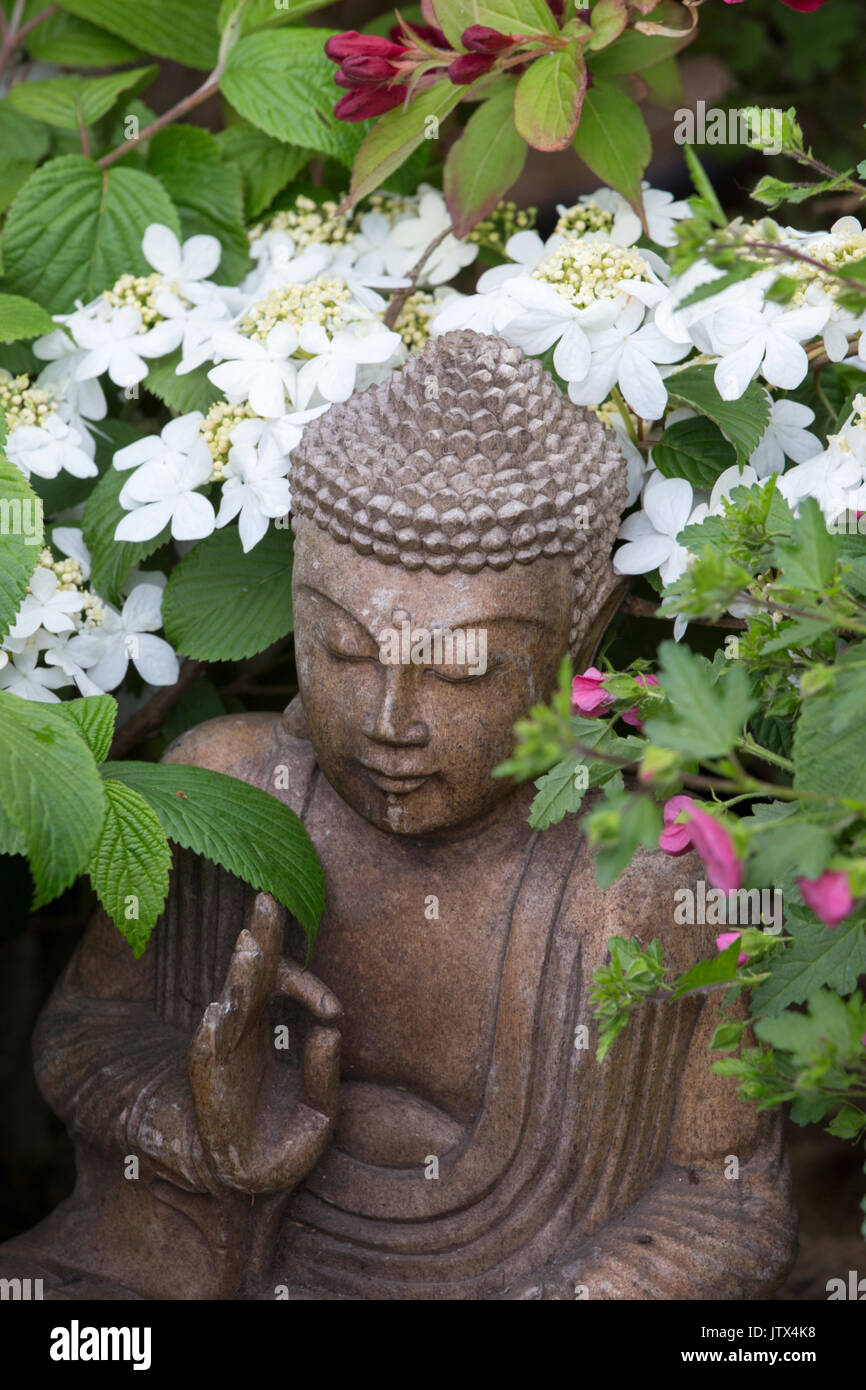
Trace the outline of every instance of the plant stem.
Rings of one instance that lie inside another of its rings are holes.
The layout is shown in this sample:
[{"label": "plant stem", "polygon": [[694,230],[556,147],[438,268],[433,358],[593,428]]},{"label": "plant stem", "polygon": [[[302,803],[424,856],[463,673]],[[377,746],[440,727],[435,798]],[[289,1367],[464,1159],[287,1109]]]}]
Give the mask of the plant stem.
[{"label": "plant stem", "polygon": [[756,757],[761,760],[775,765],[790,773],[794,773],[794,764],[790,760],[763,747],[754,740],[747,736],[738,741],[738,747],[744,752]]},{"label": "plant stem", "polygon": [[132,139],[125,140],[117,147],[98,160],[99,168],[108,168],[137,144],[149,138],[163,128],[216,93],[219,87],[219,80],[222,74],[222,66],[218,65],[201,86],[161,115]]},{"label": "plant stem", "polygon": [[1,78],[9,61],[13,55],[19,41],[19,34],[22,16],[25,8],[26,0],[17,0],[8,23],[2,45],[0,49],[0,76]]},{"label": "plant stem", "polygon": [[622,418],[629,436],[633,444],[637,446],[639,442],[634,423],[618,387],[613,387],[611,393],[611,398],[616,406]]},{"label": "plant stem", "polygon": [[164,687],[155,693],[115,734],[109,754],[110,759],[115,760],[125,757],[131,749],[158,730],[166,716],[206,669],[206,663],[188,659],[181,668],[177,682],[173,686]]},{"label": "plant stem", "polygon": [[427,260],[452,231],[450,224],[434,238],[408,273],[409,284],[403,289],[397,291],[390,301],[383,321],[386,328],[392,329],[406,301],[416,287],[418,278]]}]

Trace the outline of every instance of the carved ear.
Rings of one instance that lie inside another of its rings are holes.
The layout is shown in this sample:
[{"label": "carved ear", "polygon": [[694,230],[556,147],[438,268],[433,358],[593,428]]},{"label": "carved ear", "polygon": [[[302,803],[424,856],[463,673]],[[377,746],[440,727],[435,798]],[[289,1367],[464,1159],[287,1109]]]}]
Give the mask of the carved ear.
[{"label": "carved ear", "polygon": [[281,716],[283,730],[290,736],[310,741],[310,733],[300,694],[299,692],[290,702]]},{"label": "carved ear", "polygon": [[573,651],[575,670],[581,671],[593,663],[597,648],[606,629],[629,592],[631,581],[630,577],[622,577],[611,571],[609,580],[593,597],[593,602],[598,604],[596,615],[589,629],[583,633]]}]

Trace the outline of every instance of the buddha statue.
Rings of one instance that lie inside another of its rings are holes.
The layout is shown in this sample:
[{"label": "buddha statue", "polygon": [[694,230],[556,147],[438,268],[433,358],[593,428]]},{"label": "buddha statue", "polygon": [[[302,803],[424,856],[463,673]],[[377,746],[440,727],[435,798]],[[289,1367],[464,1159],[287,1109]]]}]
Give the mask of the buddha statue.
[{"label": "buddha statue", "polygon": [[700,861],[640,851],[612,888],[597,887],[591,850],[572,816],[540,833],[527,824],[534,788],[490,776],[512,750],[514,721],[551,694],[564,651],[586,662],[616,598],[609,554],[625,498],[624,466],[611,433],[563,395],[541,365],[497,339],[461,331],[430,342],[404,369],[313,421],[293,455],[294,611],[299,697],[282,716],[256,713],[215,718],[177,739],[166,759],[227,772],[282,798],[304,822],[324,866],[327,904],[308,966],[301,930],[273,900],[190,853],[177,852],[168,904],[140,961],[99,911],[41,1018],[34,1043],[39,1084],[76,1143],[78,1181],[73,1195],[33,1231],[3,1248],[0,1273],[43,1278],[47,1297],[217,1299],[742,1299],[770,1294],[794,1259],[794,1221],[778,1113],[755,1114],[711,1068],[718,995],[643,1005],[601,1066],[595,1060],[590,978],[613,934],[661,940],[669,965],[681,970],[714,951],[712,928],[674,925],[674,891],[703,876]]}]

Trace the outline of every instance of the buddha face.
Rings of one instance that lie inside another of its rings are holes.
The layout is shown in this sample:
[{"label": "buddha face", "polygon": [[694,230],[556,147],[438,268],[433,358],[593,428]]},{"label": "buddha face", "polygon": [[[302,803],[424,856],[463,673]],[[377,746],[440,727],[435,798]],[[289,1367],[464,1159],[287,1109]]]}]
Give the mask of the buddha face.
[{"label": "buddha face", "polygon": [[474,575],[455,570],[444,576],[384,564],[336,541],[307,518],[297,518],[293,585],[296,651],[300,691],[318,764],[334,788],[354,810],[385,832],[426,837],[471,823],[491,810],[513,788],[507,779],[491,779],[491,770],[513,751],[513,723],[535,703],[548,700],[568,641],[572,596],[571,560],[563,555],[497,571],[486,567]]}]

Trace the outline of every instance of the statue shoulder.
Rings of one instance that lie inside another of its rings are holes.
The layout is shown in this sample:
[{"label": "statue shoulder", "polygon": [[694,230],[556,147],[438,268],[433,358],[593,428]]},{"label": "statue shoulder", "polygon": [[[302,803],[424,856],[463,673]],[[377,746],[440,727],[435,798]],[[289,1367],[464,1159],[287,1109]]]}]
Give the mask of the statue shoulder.
[{"label": "statue shoulder", "polygon": [[284,717],[267,711],[219,716],[209,720],[182,734],[169,745],[162,758],[162,762],[202,767],[229,775],[270,792],[298,811],[316,767],[315,757],[308,739],[296,732],[290,732]]}]

